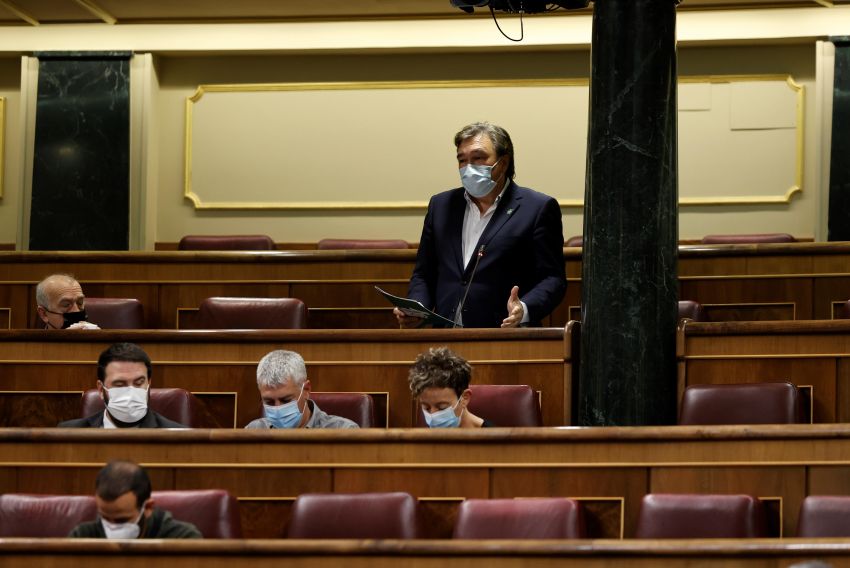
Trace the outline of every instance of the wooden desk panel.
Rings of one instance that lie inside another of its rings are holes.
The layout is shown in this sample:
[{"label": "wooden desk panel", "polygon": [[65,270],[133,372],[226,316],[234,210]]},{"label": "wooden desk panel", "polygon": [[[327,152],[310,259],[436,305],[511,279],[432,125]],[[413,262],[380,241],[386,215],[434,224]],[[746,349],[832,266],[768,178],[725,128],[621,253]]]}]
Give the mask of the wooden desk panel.
[{"label": "wooden desk panel", "polygon": [[[332,251],[206,252],[106,253],[0,252],[0,308],[12,309],[12,327],[21,328],[35,325],[33,288],[47,274],[60,270],[75,273],[89,296],[137,297],[144,303],[150,328],[175,329],[178,308],[196,308],[202,299],[213,295],[302,297],[310,308],[312,328],[388,328],[393,322],[384,318],[385,301],[372,291],[374,284],[403,295],[413,267],[416,250],[388,251]],[[680,298],[706,303],[710,315],[726,320],[831,319],[833,303],[847,301],[850,287],[850,247],[845,243],[792,243],[749,245],[683,245],[679,247]],[[574,317],[581,298],[581,248],[564,248],[564,259],[569,283],[566,298],[545,324],[560,327]]]},{"label": "wooden desk panel", "polygon": [[756,382],[786,381],[811,390],[814,422],[850,422],[850,324],[850,320],[829,321],[686,323],[682,340],[684,347],[681,372],[680,394],[687,385],[704,383],[717,384]]},{"label": "wooden desk panel", "polygon": [[[587,502],[598,536],[633,535],[641,496],[652,491],[750,493],[770,501],[777,529],[787,536],[795,533],[797,512],[803,497],[827,489],[834,494],[850,494],[850,427],[843,425],[800,425],[796,426],[682,427],[457,430],[444,432],[422,430],[304,431],[233,431],[221,430],[112,432],[101,431],[0,429],[0,492],[89,494],[98,468],[111,458],[130,457],[147,467],[156,489],[224,488],[239,498],[247,536],[270,536],[268,530],[280,531],[294,496],[308,492],[407,491],[425,503],[436,520],[431,537],[444,535],[462,498],[566,496]],[[272,514],[275,522],[266,527],[263,515]]]},{"label": "wooden desk panel", "polygon": [[816,559],[835,567],[850,567],[850,543],[843,539],[821,539],[817,541],[794,539],[781,541],[762,539],[732,540],[612,541],[608,540],[588,541],[329,541],[284,540],[268,541],[247,540],[225,541],[132,541],[128,542],[80,541],[61,539],[0,539],[0,553],[7,568],[31,568],[34,564],[46,567],[88,567],[103,565],[104,561],[129,568],[148,568],[153,565],[186,568],[279,567],[283,564],[302,568],[328,568],[342,566],[353,568],[396,568],[400,566],[415,568],[440,568],[461,563],[471,568],[564,567],[608,568],[674,566],[707,568],[737,566],[749,568],[773,568]]},{"label": "wooden desk panel", "polygon": [[773,568],[816,559],[835,567],[850,566],[850,543],[842,539],[822,539],[815,542],[795,539],[780,542],[766,539],[729,540],[617,541],[391,541],[249,541],[133,541],[120,543],[105,541],[76,541],[61,539],[0,539],[0,554],[8,568],[31,568],[34,564],[46,567],[88,567],[102,565],[105,561],[129,568],[148,568],[152,565],[185,568],[280,567],[282,563],[301,568],[328,568],[342,566],[353,568],[396,568],[400,566],[416,568],[437,568],[460,563],[471,568],[564,567],[608,568],[674,566],[707,568],[737,566],[749,568]]},{"label": "wooden desk panel", "polygon": [[[314,391],[385,393],[389,409],[388,422],[391,427],[411,427],[415,416],[407,380],[408,370],[418,354],[433,346],[446,345],[472,362],[475,384],[527,384],[541,393],[544,425],[569,425],[571,417],[571,344],[574,340],[571,326],[568,331],[556,328],[504,330],[353,330],[342,332],[307,330],[279,331],[96,331],[90,332],[0,331],[0,409],[24,393],[34,396],[42,390],[46,403],[41,407],[29,401],[27,421],[19,424],[22,409],[0,415],[0,426],[53,426],[66,415],[76,394],[95,386],[96,360],[101,351],[116,341],[131,341],[140,344],[153,360],[153,385],[159,387],[180,387],[199,394],[202,400],[216,399],[220,412],[214,412],[222,425],[232,424],[234,411],[238,428],[259,416],[259,398],[256,385],[256,363],[271,350],[285,348],[299,352],[306,360]],[[226,414],[228,399],[235,408]]]}]

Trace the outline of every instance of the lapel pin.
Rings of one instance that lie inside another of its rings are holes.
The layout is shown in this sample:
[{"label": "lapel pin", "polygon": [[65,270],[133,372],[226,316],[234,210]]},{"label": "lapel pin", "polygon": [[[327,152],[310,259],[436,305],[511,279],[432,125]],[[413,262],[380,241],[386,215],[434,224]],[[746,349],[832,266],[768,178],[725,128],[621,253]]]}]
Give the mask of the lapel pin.
[{"label": "lapel pin", "polygon": [[513,208],[509,208],[506,212],[507,215],[511,215],[512,214],[514,210]]}]

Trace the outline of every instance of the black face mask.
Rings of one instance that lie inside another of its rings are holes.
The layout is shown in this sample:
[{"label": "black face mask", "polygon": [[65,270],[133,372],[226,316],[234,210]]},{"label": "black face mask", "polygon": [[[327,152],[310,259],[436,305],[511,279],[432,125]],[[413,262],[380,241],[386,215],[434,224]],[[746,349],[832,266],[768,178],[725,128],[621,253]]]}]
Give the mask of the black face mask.
[{"label": "black face mask", "polygon": [[86,311],[87,310],[83,309],[76,312],[67,312],[63,314],[63,324],[62,329],[65,329],[78,322],[87,321],[87,316]]},{"label": "black face mask", "polygon": [[[63,324],[61,329],[65,329],[76,323],[88,320],[85,308],[76,312],[66,312],[64,313],[51,311],[44,308],[45,311],[49,313],[63,316]],[[53,327],[50,323],[46,323],[48,327]]]}]

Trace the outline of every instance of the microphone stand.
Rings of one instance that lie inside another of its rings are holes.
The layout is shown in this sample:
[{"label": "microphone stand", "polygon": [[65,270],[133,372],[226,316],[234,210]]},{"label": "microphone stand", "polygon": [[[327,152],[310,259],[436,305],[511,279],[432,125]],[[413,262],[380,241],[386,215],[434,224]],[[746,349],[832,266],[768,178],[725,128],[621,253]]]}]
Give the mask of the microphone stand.
[{"label": "microphone stand", "polygon": [[486,245],[482,244],[477,254],[475,263],[468,282],[465,288],[462,299],[457,309],[456,316],[454,320],[453,328],[458,328],[458,323],[461,317],[463,307],[467,298],[470,288],[480,260],[483,256]]}]

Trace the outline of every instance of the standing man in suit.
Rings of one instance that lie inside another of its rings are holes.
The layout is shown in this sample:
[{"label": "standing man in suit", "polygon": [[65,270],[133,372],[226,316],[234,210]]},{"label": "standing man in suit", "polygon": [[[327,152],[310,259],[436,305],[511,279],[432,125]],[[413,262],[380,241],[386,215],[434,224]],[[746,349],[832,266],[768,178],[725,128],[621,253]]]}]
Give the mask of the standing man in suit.
[{"label": "standing man in suit", "polygon": [[[516,184],[513,146],[509,134],[502,128],[485,121],[464,126],[454,137],[462,187],[438,194],[431,198],[425,219],[415,266],[408,290],[408,297],[417,300],[446,318],[466,327],[515,327],[521,325],[540,325],[541,320],[558,306],[566,290],[561,212],[555,199]],[[405,315],[398,308],[394,312],[401,328],[418,327],[423,321],[419,318]]]},{"label": "standing man in suit", "polygon": [[97,366],[97,389],[105,404],[105,410],[84,418],[65,421],[57,425],[62,428],[100,428],[109,429],[132,428],[186,428],[186,426],[168,419],[149,408],[152,365],[149,356],[139,346],[132,343],[119,343],[112,345],[100,354]]}]

